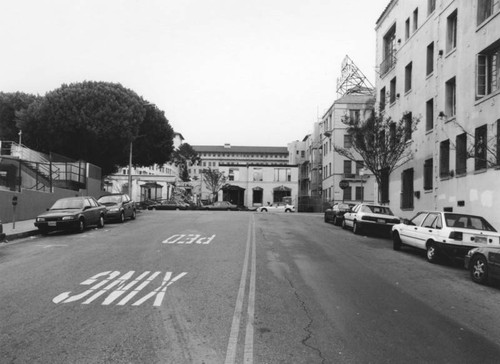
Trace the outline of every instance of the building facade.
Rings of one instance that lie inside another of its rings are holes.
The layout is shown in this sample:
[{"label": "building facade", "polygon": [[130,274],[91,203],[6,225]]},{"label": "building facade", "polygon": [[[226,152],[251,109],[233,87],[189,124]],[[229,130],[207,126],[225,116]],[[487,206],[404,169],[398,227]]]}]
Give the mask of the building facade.
[{"label": "building facade", "polygon": [[226,144],[222,146],[199,145],[193,147],[201,159],[201,163],[190,167],[189,171],[194,189],[203,201],[210,199],[210,192],[204,184],[202,176],[203,170],[210,168],[224,173],[227,183],[217,196],[218,200],[226,200],[241,206],[246,206],[252,208],[258,207],[268,203],[281,202],[283,197],[290,196],[294,201],[297,197],[298,181],[298,169],[296,164],[289,163],[289,152],[287,147],[270,147],[236,146]]},{"label": "building facade", "polygon": [[334,150],[335,146],[343,148],[351,148],[352,144],[351,136],[347,132],[347,127],[344,122],[345,118],[363,120],[370,116],[373,110],[374,96],[368,95],[347,94],[336,100],[323,116],[320,125],[320,135],[322,159],[322,189],[323,201],[329,204],[340,202],[350,202],[354,203],[365,202],[374,202],[374,178],[369,171],[365,169],[361,156],[358,161],[353,161],[341,155]]},{"label": "building facade", "polygon": [[413,155],[412,160],[391,174],[389,180],[389,205],[400,216],[409,217],[417,211],[426,209],[462,212],[483,215],[498,227],[500,223],[500,213],[495,208],[500,202],[499,136],[500,112],[500,2],[496,0],[416,0],[400,1],[394,0],[389,2],[376,24],[376,59],[378,70],[376,81],[377,95],[376,108],[385,116],[395,119],[404,118],[409,125],[418,122],[416,129],[406,141]]}]

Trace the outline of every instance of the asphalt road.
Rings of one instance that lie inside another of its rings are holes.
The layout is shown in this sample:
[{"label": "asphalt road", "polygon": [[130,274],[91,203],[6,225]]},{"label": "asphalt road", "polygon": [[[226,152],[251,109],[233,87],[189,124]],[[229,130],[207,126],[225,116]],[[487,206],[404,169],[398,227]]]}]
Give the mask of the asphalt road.
[{"label": "asphalt road", "polygon": [[104,229],[91,229],[82,234],[55,233],[48,236],[23,239],[0,248],[0,363],[478,363],[497,363],[500,356],[499,286],[480,286],[471,282],[465,269],[451,263],[435,265],[426,262],[424,254],[408,248],[395,253],[390,240],[371,236],[357,236],[336,226],[324,223],[321,214],[274,214],[243,212],[149,211],[124,224],[107,224]]}]

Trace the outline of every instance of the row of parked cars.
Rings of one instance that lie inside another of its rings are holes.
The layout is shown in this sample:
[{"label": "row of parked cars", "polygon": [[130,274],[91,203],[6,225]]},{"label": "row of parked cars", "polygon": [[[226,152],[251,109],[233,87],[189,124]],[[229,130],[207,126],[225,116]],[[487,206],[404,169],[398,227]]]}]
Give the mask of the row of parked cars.
[{"label": "row of parked cars", "polygon": [[222,211],[241,211],[245,210],[263,212],[295,212],[295,206],[284,202],[274,203],[261,206],[257,208],[251,209],[233,204],[228,201],[219,201],[209,204],[196,205],[193,203],[189,203],[181,201],[171,200],[160,200],[150,204],[147,207],[148,210],[199,210]]},{"label": "row of parked cars", "polygon": [[96,199],[90,196],[81,196],[64,198],[57,200],[48,210],[37,216],[34,224],[39,230],[41,234],[47,234],[52,231],[66,230],[82,232],[88,227],[95,226],[99,228],[103,228],[106,221],[116,221],[123,222],[129,218],[133,220],[136,218],[137,210],[135,202],[126,194],[109,194]]},{"label": "row of parked cars", "polygon": [[397,218],[388,207],[367,203],[353,204],[339,203],[326,210],[324,216],[325,222],[331,222],[346,229],[351,229],[356,234],[366,231],[382,233],[392,238],[394,250],[399,251],[404,245],[426,251],[426,259],[432,263],[437,263],[441,257],[464,258],[464,267],[470,271],[471,278],[474,282],[484,284],[489,282],[491,278],[500,278],[500,234],[487,220],[480,216],[459,213],[435,211],[420,211],[410,220]]}]

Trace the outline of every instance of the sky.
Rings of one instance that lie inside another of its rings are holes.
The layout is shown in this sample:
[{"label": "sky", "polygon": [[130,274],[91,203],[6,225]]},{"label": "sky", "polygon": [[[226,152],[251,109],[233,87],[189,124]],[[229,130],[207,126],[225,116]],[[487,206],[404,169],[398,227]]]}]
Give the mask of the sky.
[{"label": "sky", "polygon": [[163,111],[175,131],[181,134],[187,143],[194,145],[285,146],[290,142],[303,139],[337,98],[336,87],[343,60],[347,54],[373,85],[375,80],[375,23],[390,0],[15,0],[0,0],[2,55],[0,59],[0,92],[21,92],[42,95],[63,85],[85,81],[100,81],[118,83],[132,90]]}]

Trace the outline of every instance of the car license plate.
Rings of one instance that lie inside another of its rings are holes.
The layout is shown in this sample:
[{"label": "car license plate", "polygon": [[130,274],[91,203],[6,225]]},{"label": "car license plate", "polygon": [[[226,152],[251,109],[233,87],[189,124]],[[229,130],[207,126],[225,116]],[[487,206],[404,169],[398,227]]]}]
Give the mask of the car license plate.
[{"label": "car license plate", "polygon": [[487,238],[482,236],[475,236],[475,242],[480,243],[485,243],[487,242]]},{"label": "car license plate", "polygon": [[56,222],[54,221],[49,221],[48,224],[48,226],[56,226]]},{"label": "car license plate", "polygon": [[377,219],[377,223],[385,224],[385,220],[383,219]]}]

